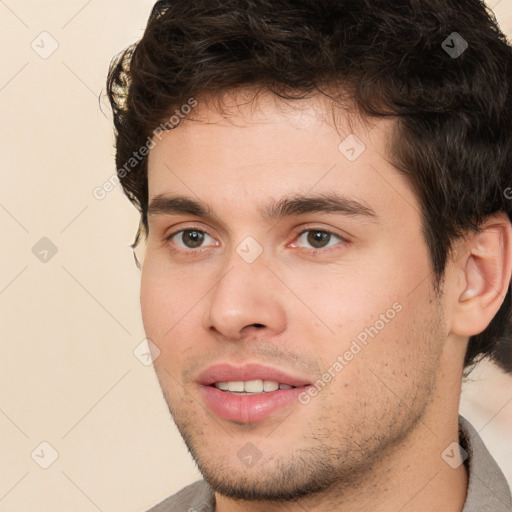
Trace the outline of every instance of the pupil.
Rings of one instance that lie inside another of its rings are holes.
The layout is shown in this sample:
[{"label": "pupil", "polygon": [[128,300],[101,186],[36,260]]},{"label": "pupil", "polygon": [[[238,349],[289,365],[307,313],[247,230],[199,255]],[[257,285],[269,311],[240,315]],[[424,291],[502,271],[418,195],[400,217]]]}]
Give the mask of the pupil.
[{"label": "pupil", "polygon": [[330,238],[330,234],[328,233],[323,232],[319,231],[311,231],[308,236],[308,242],[313,246],[317,248],[319,248],[323,247],[328,243]]},{"label": "pupil", "polygon": [[183,234],[183,242],[189,247],[196,247],[200,246],[204,237],[204,234],[194,230],[186,230]]}]

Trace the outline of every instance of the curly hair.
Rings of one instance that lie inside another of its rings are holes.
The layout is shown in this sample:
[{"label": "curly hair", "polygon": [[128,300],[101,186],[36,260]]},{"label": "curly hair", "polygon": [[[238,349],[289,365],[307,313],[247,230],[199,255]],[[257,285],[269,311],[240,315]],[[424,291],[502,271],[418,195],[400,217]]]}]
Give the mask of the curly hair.
[{"label": "curly hair", "polygon": [[[390,137],[391,162],[410,182],[420,203],[423,233],[428,246],[436,290],[442,279],[454,241],[470,229],[476,230],[487,217],[501,211],[512,217],[510,196],[504,192],[512,183],[512,50],[491,11],[479,0],[162,0],[155,3],[142,38],[112,59],[107,80],[107,92],[114,114],[117,173],[125,194],[141,213],[138,235],[147,236],[148,185],[147,180],[147,157],[132,158],[168,116],[196,95],[205,94],[219,97],[223,92],[241,87],[259,86],[286,100],[299,100],[315,94],[335,93],[330,99],[346,105],[348,100],[364,118],[393,118],[397,121]],[[510,285],[500,309],[483,333],[470,337],[464,364],[466,373],[482,358],[487,357],[512,373],[512,306]]]}]

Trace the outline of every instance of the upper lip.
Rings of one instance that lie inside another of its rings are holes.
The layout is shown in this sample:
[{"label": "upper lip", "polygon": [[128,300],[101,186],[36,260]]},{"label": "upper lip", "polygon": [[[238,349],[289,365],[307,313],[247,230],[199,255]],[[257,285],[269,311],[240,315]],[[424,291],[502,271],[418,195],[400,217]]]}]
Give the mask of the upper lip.
[{"label": "upper lip", "polygon": [[284,371],[267,366],[255,363],[250,363],[238,366],[228,363],[218,363],[208,367],[199,375],[198,382],[203,385],[211,385],[218,382],[228,382],[258,380],[276,381],[280,384],[285,384],[296,387],[308,385],[311,383],[306,379],[298,376],[292,375]]}]

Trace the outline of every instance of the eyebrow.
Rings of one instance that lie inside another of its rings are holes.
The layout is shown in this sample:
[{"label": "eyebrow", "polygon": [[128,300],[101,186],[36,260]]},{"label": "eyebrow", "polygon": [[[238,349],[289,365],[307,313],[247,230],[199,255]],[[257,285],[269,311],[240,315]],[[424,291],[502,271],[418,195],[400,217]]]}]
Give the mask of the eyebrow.
[{"label": "eyebrow", "polygon": [[[352,198],[333,192],[310,195],[287,196],[277,200],[271,200],[265,207],[257,209],[264,220],[271,221],[286,217],[303,215],[310,213],[334,213],[349,216],[365,217],[375,222],[379,219],[373,209]],[[155,196],[151,201],[148,207],[148,216],[180,214],[196,216],[216,221],[220,221],[207,204],[184,196],[172,196],[161,194]]]}]

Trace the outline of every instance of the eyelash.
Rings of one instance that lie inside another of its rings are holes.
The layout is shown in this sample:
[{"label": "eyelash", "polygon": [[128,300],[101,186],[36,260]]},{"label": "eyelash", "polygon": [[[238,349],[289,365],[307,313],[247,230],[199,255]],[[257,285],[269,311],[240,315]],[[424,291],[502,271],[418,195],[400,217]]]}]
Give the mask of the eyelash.
[{"label": "eyelash", "polygon": [[[312,231],[316,231],[322,233],[324,233],[339,239],[344,244],[349,244],[348,240],[340,235],[328,230],[311,227],[306,228],[308,229],[304,229],[297,234],[294,240],[298,239],[305,233]],[[195,226],[187,226],[170,234],[164,238],[165,244],[170,244],[171,240],[177,235],[186,231],[194,231],[211,236],[205,231]],[[169,247],[172,253],[178,252],[185,255],[194,256],[199,256],[210,248],[203,248],[184,250],[186,249],[177,249],[173,247]],[[316,255],[329,253],[334,248],[330,247],[319,249],[307,249],[308,254],[315,256]]]}]

